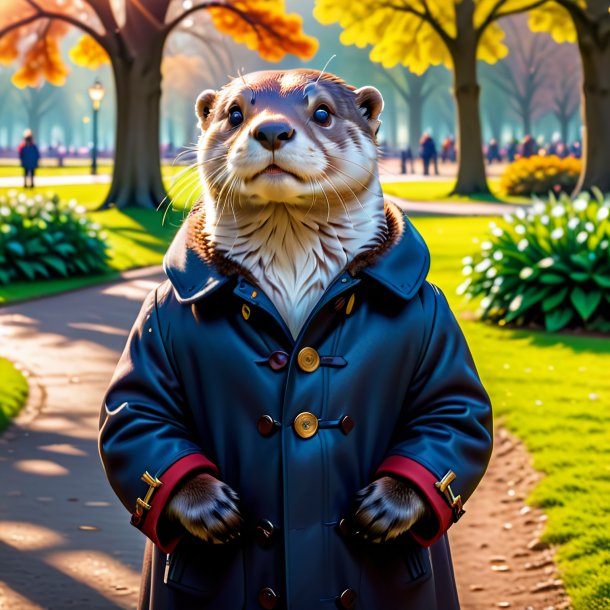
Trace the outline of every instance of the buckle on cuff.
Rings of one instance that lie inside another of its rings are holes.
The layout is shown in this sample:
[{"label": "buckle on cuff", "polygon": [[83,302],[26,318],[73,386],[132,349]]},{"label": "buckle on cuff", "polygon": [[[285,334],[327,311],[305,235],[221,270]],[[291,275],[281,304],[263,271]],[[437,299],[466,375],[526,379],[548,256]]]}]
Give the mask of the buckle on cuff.
[{"label": "buckle on cuff", "polygon": [[162,486],[163,483],[157,478],[152,476],[146,471],[140,479],[150,486],[143,499],[139,497],[137,498],[134,516],[137,516],[138,520],[143,515],[143,511],[151,509],[150,501],[155,490]]},{"label": "buckle on cuff", "polygon": [[450,486],[450,484],[458,477],[453,471],[449,470],[440,481],[436,481],[435,486],[445,498],[453,511],[453,522],[457,522],[462,517],[465,512],[462,505],[462,500],[460,495],[455,496]]}]

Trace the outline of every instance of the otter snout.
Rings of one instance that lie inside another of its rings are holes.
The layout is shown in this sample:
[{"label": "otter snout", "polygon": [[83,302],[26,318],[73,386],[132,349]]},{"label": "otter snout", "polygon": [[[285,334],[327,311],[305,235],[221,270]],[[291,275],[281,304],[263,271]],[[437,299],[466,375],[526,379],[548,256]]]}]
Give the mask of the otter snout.
[{"label": "otter snout", "polygon": [[274,119],[266,120],[259,123],[252,128],[251,134],[266,150],[273,151],[278,149],[287,142],[293,138],[296,133],[294,129],[288,122]]}]

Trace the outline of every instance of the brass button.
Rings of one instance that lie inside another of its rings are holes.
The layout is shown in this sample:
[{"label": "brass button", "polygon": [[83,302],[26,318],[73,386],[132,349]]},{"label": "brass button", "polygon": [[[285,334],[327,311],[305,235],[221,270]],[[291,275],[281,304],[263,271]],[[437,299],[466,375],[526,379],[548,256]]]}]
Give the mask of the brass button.
[{"label": "brass button", "polygon": [[349,299],[346,308],[346,315],[350,315],[353,309],[355,302],[355,294],[352,294]]},{"label": "brass button", "polygon": [[354,590],[347,588],[349,589],[344,590],[339,597],[338,602],[339,607],[348,610],[354,608],[356,603],[357,595]]},{"label": "brass button", "polygon": [[251,312],[249,306],[245,304],[243,304],[242,307],[242,315],[245,320],[248,320],[251,314]]},{"label": "brass button", "polygon": [[317,352],[314,348],[309,347],[305,347],[299,352],[297,360],[300,368],[304,371],[310,373],[315,371],[319,367],[320,363],[320,358]]},{"label": "brass button", "polygon": [[318,420],[316,416],[309,412],[303,412],[296,416],[293,424],[296,434],[304,439],[308,439],[316,434],[318,427]]},{"label": "brass button", "polygon": [[259,591],[258,598],[258,602],[263,609],[267,610],[272,610],[276,607],[278,600],[278,595],[269,587],[265,587]]}]

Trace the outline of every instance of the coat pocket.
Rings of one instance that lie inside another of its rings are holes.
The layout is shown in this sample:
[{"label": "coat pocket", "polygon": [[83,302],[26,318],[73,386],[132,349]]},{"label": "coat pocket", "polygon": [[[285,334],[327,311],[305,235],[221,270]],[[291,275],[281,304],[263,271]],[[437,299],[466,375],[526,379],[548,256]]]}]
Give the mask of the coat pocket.
[{"label": "coat pocket", "polygon": [[[362,558],[362,567],[360,588],[361,608],[368,610],[383,608],[385,610],[399,610],[419,607],[410,605],[407,600],[412,596],[414,589],[430,580],[433,591],[432,569],[428,550],[424,548],[412,539],[408,534],[396,540],[380,544],[368,544]],[[424,591],[419,591],[416,597],[420,599]],[[434,602],[429,606],[418,606],[434,608]]]},{"label": "coat pocket", "polygon": [[236,543],[218,545],[208,544],[190,537],[181,542],[175,551],[169,556],[166,568],[165,583],[173,590],[199,600],[198,608],[241,608],[245,600],[245,578],[243,549]]}]

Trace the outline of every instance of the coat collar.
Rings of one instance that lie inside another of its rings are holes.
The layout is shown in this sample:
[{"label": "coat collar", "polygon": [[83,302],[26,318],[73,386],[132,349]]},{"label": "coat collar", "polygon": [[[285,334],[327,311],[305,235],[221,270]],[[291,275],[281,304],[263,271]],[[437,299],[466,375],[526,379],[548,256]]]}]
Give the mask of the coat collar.
[{"label": "coat collar", "polygon": [[[413,298],[426,278],[430,263],[429,251],[423,239],[403,212],[394,204],[386,202],[385,206],[390,236],[380,247],[360,255],[349,265],[348,270],[352,275],[361,274],[370,277],[387,290],[406,300]],[[196,207],[183,224],[166,253],[163,263],[164,270],[174,289],[178,301],[184,304],[190,304],[209,295],[233,276],[240,275],[248,277],[247,272],[211,248],[201,233],[202,213]]]}]

